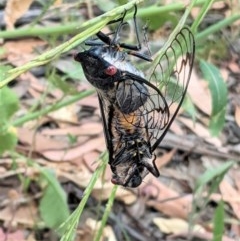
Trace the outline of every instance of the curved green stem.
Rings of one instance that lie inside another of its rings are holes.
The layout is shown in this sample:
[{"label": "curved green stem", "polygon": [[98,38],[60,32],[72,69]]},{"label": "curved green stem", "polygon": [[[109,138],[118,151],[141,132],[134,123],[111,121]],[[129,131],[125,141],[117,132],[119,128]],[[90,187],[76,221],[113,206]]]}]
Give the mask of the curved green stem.
[{"label": "curved green stem", "polygon": [[201,32],[196,35],[196,39],[198,43],[199,42],[205,39],[210,35],[230,25],[234,22],[240,19],[240,14],[237,14],[233,15],[228,18],[226,18],[207,28]]},{"label": "curved green stem", "polygon": [[52,111],[58,110],[59,109],[63,107],[73,103],[94,93],[94,90],[86,90],[65,100],[59,102],[51,106],[47,107],[46,108],[36,112],[27,114],[17,119],[12,122],[12,125],[16,126],[20,126],[26,122],[37,118],[43,115],[45,115]]}]

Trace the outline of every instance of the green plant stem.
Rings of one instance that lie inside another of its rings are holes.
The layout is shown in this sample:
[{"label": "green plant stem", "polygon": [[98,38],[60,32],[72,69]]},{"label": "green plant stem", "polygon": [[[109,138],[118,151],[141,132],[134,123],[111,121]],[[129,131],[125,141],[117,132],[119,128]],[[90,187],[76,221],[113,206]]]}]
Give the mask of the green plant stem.
[{"label": "green plant stem", "polygon": [[17,77],[21,74],[25,72],[34,67],[40,66],[48,63],[57,57],[62,53],[64,53],[75,47],[83,41],[87,39],[91,34],[92,31],[93,35],[95,33],[102,27],[109,21],[105,20],[96,24],[90,28],[77,35],[68,41],[51,50],[44,53],[22,66],[9,70],[6,77],[3,81],[0,82],[0,88],[1,88]]},{"label": "green plant stem", "polygon": [[[11,30],[1,31],[0,34],[0,38],[5,39],[10,39],[24,37],[35,37],[51,35],[51,36],[56,35],[68,34],[72,33],[78,33],[83,30],[90,25],[94,25],[97,22],[99,22],[99,19],[103,17],[104,15],[98,17],[85,22],[79,26],[79,22],[75,22],[62,25],[56,25],[52,27],[44,26],[46,27],[31,27]],[[173,3],[166,6],[155,6],[155,5],[150,7],[144,8],[138,10],[138,16],[143,17],[148,17],[149,15],[153,15],[160,14],[165,12],[178,11],[182,10],[186,8],[186,5],[182,3]],[[199,5],[201,6],[205,1],[206,0],[201,0],[196,3],[195,6]]]},{"label": "green plant stem", "polygon": [[[141,17],[147,17],[151,15],[155,15],[168,12],[174,12],[186,9],[186,4],[179,2],[177,3],[173,3],[168,5],[162,6],[157,6],[155,5],[141,9],[141,7],[138,11],[138,16]],[[199,6],[203,5],[206,1],[207,0],[198,0],[200,1],[195,2],[197,1],[194,2],[194,6]],[[161,16],[160,14],[159,17]]]},{"label": "green plant stem", "polygon": [[108,160],[106,151],[105,153],[102,154],[100,158],[101,160],[100,165],[93,174],[91,179],[84,192],[83,197],[78,207],[77,208],[71,215],[65,223],[61,225],[60,230],[65,231],[60,241],[73,241],[74,231],[75,230],[81,215],[88,199],[91,193],[91,192],[95,185],[99,177],[104,170]]},{"label": "green plant stem", "polygon": [[26,37],[36,37],[50,35],[59,35],[63,34],[76,33],[80,31],[79,28],[79,22],[75,22],[77,23],[72,23],[64,25],[55,26],[51,27],[38,27],[22,28],[13,30],[9,30],[0,32],[0,38],[4,39]]},{"label": "green plant stem", "polygon": [[94,238],[94,241],[99,241],[101,239],[103,232],[103,230],[105,226],[113,205],[117,190],[118,186],[116,184],[113,188],[107,204],[102,218],[100,227]]},{"label": "green plant stem", "polygon": [[22,66],[12,69],[8,71],[4,80],[0,82],[0,88],[6,85],[21,74],[27,71],[32,68],[48,63],[57,57],[61,54],[67,52],[75,47],[97,32],[101,29],[110,21],[114,19],[121,14],[124,10],[128,10],[132,8],[136,4],[138,4],[144,0],[135,0],[117,8],[89,21],[81,26],[87,29],[72,38],[68,41],[49,51],[42,54],[26,64]]},{"label": "green plant stem", "polygon": [[61,101],[53,105],[39,111],[32,113],[30,113],[13,121],[12,124],[15,126],[20,126],[26,122],[37,118],[44,115],[48,114],[48,113],[59,109],[63,107],[73,103],[94,93],[94,90],[85,90],[87,91],[80,92],[80,93],[69,98]]},{"label": "green plant stem", "polygon": [[205,1],[205,2],[200,10],[200,12],[192,25],[191,28],[194,34],[195,33],[197,32],[197,29],[199,25],[200,24],[207,13],[211,6],[214,1],[215,0],[209,0]]},{"label": "green plant stem", "polygon": [[31,22],[31,26],[33,26],[44,17],[44,16],[52,5],[54,5],[54,2],[57,0],[50,0],[46,2],[47,3],[43,5],[43,9],[42,9],[40,14]]},{"label": "green plant stem", "polygon": [[182,28],[184,26],[188,16],[189,16],[191,10],[194,6],[196,4],[197,0],[193,0],[185,11],[183,15],[179,21],[177,25],[170,35],[167,41],[164,45],[156,55],[154,61],[153,59],[151,70],[150,68],[150,73],[153,73],[161,58],[177,34]]},{"label": "green plant stem", "polygon": [[152,6],[141,9],[138,10],[138,16],[141,17],[147,17],[151,15],[154,15],[162,13],[174,11],[178,11],[184,9],[185,7],[186,6],[182,3],[175,3],[164,6]]},{"label": "green plant stem", "polygon": [[208,37],[210,35],[230,25],[234,22],[240,19],[240,14],[237,14],[233,15],[228,18],[224,19],[209,27],[204,30],[196,35],[196,42],[198,42],[202,41]]},{"label": "green plant stem", "polygon": [[[105,25],[110,21],[114,19],[124,11],[124,9],[128,10],[132,8],[134,4],[138,4],[144,0],[133,0],[131,2],[119,7],[112,10],[104,14],[92,19],[85,22],[79,26],[79,22],[77,23],[73,23],[63,26],[62,25],[58,26],[51,27],[37,28],[26,28],[14,30],[1,31],[0,34],[0,38],[13,38],[31,36],[40,36],[52,34],[61,34],[79,32],[86,28],[86,30],[90,27],[94,27],[97,24],[105,23]],[[98,30],[102,29],[98,27]]]}]

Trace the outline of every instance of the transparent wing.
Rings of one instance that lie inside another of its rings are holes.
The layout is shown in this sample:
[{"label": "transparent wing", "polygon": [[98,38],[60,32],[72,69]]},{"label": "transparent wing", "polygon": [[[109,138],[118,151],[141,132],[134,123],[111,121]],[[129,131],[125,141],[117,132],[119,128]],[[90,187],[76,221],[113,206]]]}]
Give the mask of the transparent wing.
[{"label": "transparent wing", "polygon": [[120,109],[125,117],[126,121],[131,122],[132,125],[138,128],[145,128],[145,132],[146,134],[144,138],[151,146],[151,150],[154,151],[164,137],[168,129],[176,116],[185,96],[190,78],[193,65],[195,49],[194,36],[188,28],[184,27],[175,37],[157,63],[148,81],[136,75],[129,73],[127,75],[127,80],[119,83],[116,94],[116,98]]}]

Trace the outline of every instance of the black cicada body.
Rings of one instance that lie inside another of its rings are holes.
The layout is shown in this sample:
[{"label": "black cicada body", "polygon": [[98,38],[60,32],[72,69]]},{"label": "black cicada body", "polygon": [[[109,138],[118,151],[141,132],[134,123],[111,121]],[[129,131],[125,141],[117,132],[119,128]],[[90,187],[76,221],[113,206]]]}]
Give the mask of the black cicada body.
[{"label": "black cicada body", "polygon": [[148,78],[129,61],[129,54],[151,62],[151,58],[140,53],[141,46],[136,24],[136,19],[137,7],[133,16],[135,26],[137,41],[137,45],[128,45],[119,41],[119,34],[123,25],[125,25],[124,19],[126,12],[124,13],[122,18],[115,22],[119,22],[118,27],[112,38],[101,32],[97,32],[97,38],[102,42],[90,41],[86,45],[91,45],[90,49],[75,55],[75,60],[81,63],[86,77],[91,84],[96,88],[98,94],[102,117],[107,147],[109,154],[109,163],[113,172],[112,183],[128,187],[136,187],[140,185],[144,177],[150,172],[155,176],[159,176],[159,172],[155,164],[155,156],[153,152],[162,140],[174,119],[183,101],[190,78],[194,57],[194,39],[192,33],[188,28],[184,28],[178,33],[156,65],[155,69]]}]

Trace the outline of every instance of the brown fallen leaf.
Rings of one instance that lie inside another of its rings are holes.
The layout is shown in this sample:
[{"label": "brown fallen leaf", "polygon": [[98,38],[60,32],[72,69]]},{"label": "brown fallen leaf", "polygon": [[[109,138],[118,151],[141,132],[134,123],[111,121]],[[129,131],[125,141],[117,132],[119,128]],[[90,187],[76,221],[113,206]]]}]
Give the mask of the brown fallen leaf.
[{"label": "brown fallen leaf", "polygon": [[172,150],[166,153],[161,156],[156,158],[155,163],[158,169],[159,170],[170,162],[176,151],[177,150],[173,149]]},{"label": "brown fallen leaf", "polygon": [[99,102],[96,94],[89,96],[82,99],[78,101],[78,104],[82,106],[90,106],[94,108],[99,109]]},{"label": "brown fallen leaf", "polygon": [[[85,165],[81,165],[81,167],[76,167],[72,172],[72,173],[61,170],[56,166],[55,171],[56,169],[57,175],[57,176],[62,177],[72,182],[81,187],[86,188],[89,183],[91,179],[93,174]],[[111,180],[106,180],[106,179],[105,175],[104,178],[100,177],[97,181],[92,191],[92,196],[98,200],[108,200],[111,193],[114,185],[109,181]],[[116,199],[128,205],[132,204],[136,201],[137,197],[132,191],[119,186],[116,195]],[[106,168],[110,170],[109,166]]]},{"label": "brown fallen leaf", "polygon": [[74,183],[80,187],[86,188],[85,187],[88,185],[91,178],[93,174],[88,168],[84,165],[79,166],[71,167],[72,170],[70,171],[66,171],[58,167],[60,166],[56,165],[55,167],[55,171],[56,171],[58,177],[64,178]]},{"label": "brown fallen leaf", "polygon": [[14,25],[17,19],[19,19],[29,8],[33,1],[34,0],[8,0],[6,6],[4,13],[4,19],[8,30],[13,29],[14,29]]},{"label": "brown fallen leaf", "polygon": [[42,135],[38,133],[35,133],[35,131],[27,129],[28,128],[20,128],[22,127],[18,128],[18,137],[20,142],[26,145],[26,144],[30,146],[33,150],[38,152],[40,153],[44,151],[53,149],[62,150],[69,147],[69,143],[66,143],[58,141],[45,137]]},{"label": "brown fallen leaf", "polygon": [[46,129],[40,132],[44,135],[50,136],[61,135],[65,135],[69,134],[77,136],[80,135],[97,135],[103,132],[103,128],[101,123],[92,122],[90,123],[85,123],[81,125],[77,126],[72,126],[63,128],[53,129]]},{"label": "brown fallen leaf", "polygon": [[235,73],[239,73],[240,72],[240,68],[238,63],[235,61],[231,60],[228,64],[228,68],[229,68],[231,72]]},{"label": "brown fallen leaf", "polygon": [[193,19],[196,19],[199,15],[199,11],[200,13],[201,9],[200,7],[194,7],[191,11],[191,15]]},{"label": "brown fallen leaf", "polygon": [[219,138],[215,137],[212,137],[209,131],[205,126],[200,123],[195,123],[190,119],[183,117],[179,117],[179,120],[183,123],[196,134],[200,137],[204,138],[204,140],[216,146],[217,147],[221,147],[222,145],[222,144]]},{"label": "brown fallen leaf", "polygon": [[34,232],[33,232],[28,235],[28,237],[23,241],[37,241],[35,237],[35,236]]},{"label": "brown fallen leaf", "polygon": [[[46,89],[48,85],[47,81],[39,81],[35,76],[28,72],[23,74],[27,76],[24,78],[22,77],[23,73],[20,78],[25,80],[25,79],[29,80],[31,89],[35,93],[45,94]],[[61,90],[57,89],[54,89],[50,91],[52,92],[48,92],[48,95],[50,95],[54,98],[51,99],[61,99],[63,96],[63,94]]]},{"label": "brown fallen leaf", "polygon": [[6,57],[8,61],[12,64],[16,66],[20,66],[28,62],[34,58],[37,54],[38,53],[34,53],[35,48],[42,46],[46,44],[44,41],[30,38],[31,39],[18,40],[10,41],[6,42],[3,46],[6,52]]},{"label": "brown fallen leaf", "polygon": [[205,81],[199,81],[199,77],[197,75],[195,70],[193,70],[191,76],[191,81],[189,82],[188,93],[190,96],[194,104],[202,111],[208,115],[210,115],[212,107],[211,106],[211,100],[210,93],[207,86],[207,82]]},{"label": "brown fallen leaf", "polygon": [[26,241],[24,233],[26,232],[23,230],[17,230],[14,232],[9,232],[5,233],[1,227],[0,230],[0,241]]},{"label": "brown fallen leaf", "polygon": [[[189,223],[186,221],[182,219],[176,218],[169,218],[171,219],[163,218],[159,218],[159,217],[153,219],[154,224],[158,226],[158,227],[161,231],[162,232],[166,234],[177,234],[189,230]],[[201,232],[205,232],[205,230],[202,226],[198,225],[194,225],[191,229],[192,231]]]},{"label": "brown fallen leaf", "polygon": [[239,193],[240,193],[240,172],[239,168],[235,170],[234,169],[231,173],[231,176],[233,179],[235,183],[235,185]]},{"label": "brown fallen leaf", "polygon": [[[92,241],[94,238],[94,234],[99,230],[101,223],[102,222],[89,218],[86,221],[84,227],[77,233],[80,233],[78,241]],[[113,231],[112,227],[107,225],[107,226],[104,227],[100,240],[101,241],[107,240],[110,241],[115,241],[117,240]]]},{"label": "brown fallen leaf", "polygon": [[8,206],[0,211],[0,220],[4,221],[6,225],[7,226],[13,224],[13,223],[17,225],[23,225],[26,227],[32,228],[35,227],[36,224],[39,220],[40,222],[40,217],[38,215],[38,210],[36,206],[37,205],[32,202],[25,205],[18,206],[16,209],[11,208],[13,207]]},{"label": "brown fallen leaf", "polygon": [[[178,121],[175,121],[171,124],[170,129],[171,131],[177,135],[179,135],[180,136],[185,134],[183,130]],[[178,117],[177,115],[176,120]]]},{"label": "brown fallen leaf", "polygon": [[238,126],[240,127],[240,106],[238,105],[236,105],[235,108],[235,120]]},{"label": "brown fallen leaf", "polygon": [[220,192],[221,192],[223,196],[223,201],[224,199],[225,201],[224,196],[228,197],[228,202],[231,207],[232,207],[233,211],[238,219],[239,221],[240,219],[240,193],[227,182],[228,181],[223,180],[220,184],[219,189],[220,187]]},{"label": "brown fallen leaf", "polygon": [[55,0],[54,5],[55,6],[60,6],[62,4],[62,0]]},{"label": "brown fallen leaf", "polygon": [[240,225],[236,223],[232,223],[231,226],[231,231],[230,231],[233,237],[240,237]]},{"label": "brown fallen leaf", "polygon": [[[55,120],[57,120],[63,122],[75,123],[76,124],[78,123],[77,108],[75,104],[76,103],[69,105],[68,105],[59,109],[48,114],[48,116]],[[65,127],[67,125],[64,123],[58,123],[62,125],[61,126]]]},{"label": "brown fallen leaf", "polygon": [[95,171],[98,165],[98,162],[97,161],[99,158],[100,153],[96,151],[92,151],[92,152],[85,153],[83,156],[83,158],[84,162],[89,169],[90,171],[94,172],[94,169]]},{"label": "brown fallen leaf", "polygon": [[[169,240],[179,240],[180,237],[180,240],[189,240],[191,236],[191,240],[214,240],[213,238],[213,234],[214,233],[205,231],[206,232],[200,232],[194,231],[190,233],[189,234],[189,231],[185,232],[182,232],[178,234],[168,235]],[[221,241],[236,241],[236,239],[227,237],[228,236],[223,235]]]},{"label": "brown fallen leaf", "polygon": [[67,150],[60,150],[44,151],[43,150],[42,155],[50,160],[55,161],[68,161],[73,160],[77,158],[82,156],[82,155],[91,151],[98,150],[98,148],[104,146],[105,148],[105,141],[103,137],[99,137],[101,138],[96,138],[88,141],[88,142],[76,147],[70,148]]},{"label": "brown fallen leaf", "polygon": [[41,82],[32,74],[28,72],[24,74],[28,75],[27,76],[27,80],[28,79],[30,83],[30,87],[36,91],[40,93],[44,93],[45,90],[46,92],[46,87],[47,83],[42,81]]},{"label": "brown fallen leaf", "polygon": [[170,217],[175,217],[183,219],[187,219],[190,209],[191,211],[192,195],[186,195],[182,197],[179,193],[173,190],[162,183],[157,179],[148,175],[146,179],[144,180],[148,183],[145,185],[141,185],[139,189],[141,190],[139,191],[149,197],[153,197],[151,199],[147,201],[147,205],[151,207],[153,207],[157,210],[169,216]]},{"label": "brown fallen leaf", "polygon": [[[28,90],[29,93],[33,99],[38,100],[36,99],[41,99],[42,93],[43,92],[40,92],[30,86]],[[25,79],[24,77],[23,79]]]},{"label": "brown fallen leaf", "polygon": [[[108,200],[111,194],[114,184],[113,184],[109,181],[103,183],[102,180],[103,179],[98,179],[98,181],[96,183],[92,192],[92,194],[96,199],[101,200]],[[130,190],[128,190],[121,186],[119,186],[116,195],[116,199],[122,202],[127,205],[129,205],[135,202],[137,198],[137,196]]]}]

